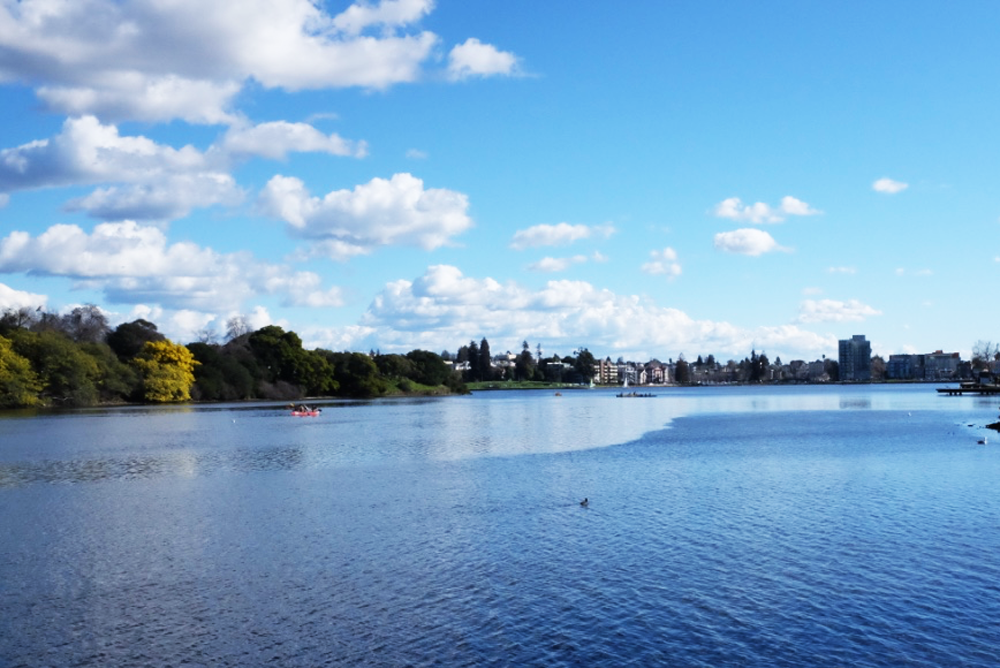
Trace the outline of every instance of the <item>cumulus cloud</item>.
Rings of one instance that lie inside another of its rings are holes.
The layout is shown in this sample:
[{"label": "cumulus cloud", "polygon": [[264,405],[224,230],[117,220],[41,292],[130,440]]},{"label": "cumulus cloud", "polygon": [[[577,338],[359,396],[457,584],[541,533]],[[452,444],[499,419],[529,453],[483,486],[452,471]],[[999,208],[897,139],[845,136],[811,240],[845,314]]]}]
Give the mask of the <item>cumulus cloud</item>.
[{"label": "cumulus cloud", "polygon": [[416,22],[433,9],[433,0],[385,0],[376,4],[354,4],[333,19],[333,26],[349,35],[356,35],[373,26],[385,26],[390,27],[401,26]]},{"label": "cumulus cloud", "polygon": [[516,75],[519,71],[519,60],[513,53],[501,51],[489,44],[485,44],[474,38],[469,38],[463,44],[457,45],[450,51],[448,58],[448,75],[451,80],[460,80],[476,77],[482,77],[502,75],[507,76]]},{"label": "cumulus cloud", "polygon": [[857,300],[840,301],[836,300],[826,299],[822,300],[804,300],[801,304],[797,322],[802,323],[835,322],[859,322],[864,320],[868,317],[881,315],[881,312]]},{"label": "cumulus cloud", "polygon": [[17,290],[6,285],[0,282],[0,312],[9,309],[32,308],[37,308],[43,306],[47,303],[48,296]]},{"label": "cumulus cloud", "polygon": [[719,203],[714,210],[714,214],[718,217],[755,224],[783,222],[788,216],[809,216],[823,213],[800,200],[791,196],[785,196],[777,207],[773,207],[765,203],[744,204],[740,198],[736,197],[728,198]]},{"label": "cumulus cloud", "polygon": [[158,144],[142,136],[121,136],[115,126],[102,124],[94,116],[66,119],[60,134],[50,139],[36,140],[18,147],[0,150],[0,193],[26,189],[90,184],[109,181],[139,182],[179,173],[191,174],[211,170],[203,153],[188,145],[179,149]]},{"label": "cumulus cloud", "polygon": [[470,278],[451,265],[431,266],[419,279],[391,281],[376,297],[359,323],[351,327],[309,331],[310,345],[360,349],[375,348],[404,351],[419,347],[431,350],[447,349],[487,334],[493,350],[518,349],[523,340],[536,341],[547,347],[588,345],[592,350],[612,350],[637,357],[674,357],[681,352],[713,350],[716,355],[744,355],[754,346],[783,355],[814,358],[836,347],[835,337],[820,336],[795,326],[782,326],[742,329],[727,323],[694,319],[677,309],[661,307],[634,295],[620,295],[583,281],[551,280],[535,291],[513,282],[501,283],[491,278]]},{"label": "cumulus cloud", "polygon": [[789,250],[780,246],[767,232],[753,228],[745,228],[716,234],[714,238],[714,246],[717,250],[744,255],[757,256],[771,252]]},{"label": "cumulus cloud", "polygon": [[203,152],[189,145],[178,148],[164,145],[142,136],[123,136],[116,126],[102,123],[92,115],[65,120],[61,133],[51,138],[38,140],[16,147],[0,150],[0,193],[29,189],[107,184],[86,196],[73,199],[68,204],[69,210],[82,210],[94,217],[106,220],[169,220],[184,216],[193,209],[215,205],[233,206],[243,201],[245,195],[228,171],[234,164],[251,156],[282,159],[290,152],[323,152],[335,155],[363,157],[367,150],[365,142],[351,142],[335,134],[325,135],[310,125],[301,123],[274,122],[255,125],[243,123],[233,127],[216,143]]},{"label": "cumulus cloud", "polygon": [[673,249],[668,247],[661,250],[655,250],[650,253],[651,261],[642,265],[641,270],[645,273],[652,275],[666,275],[670,280],[682,274],[682,269],[678,259],[677,252]]},{"label": "cumulus cloud", "polygon": [[548,273],[555,273],[564,271],[573,265],[587,262],[588,258],[584,255],[577,255],[572,257],[560,258],[546,257],[528,266],[529,271]]},{"label": "cumulus cloud", "polygon": [[451,243],[452,238],[473,226],[468,213],[468,197],[461,193],[445,189],[426,189],[422,180],[407,173],[399,173],[388,179],[376,178],[351,190],[341,190],[330,192],[322,198],[311,196],[302,181],[294,177],[276,176],[269,181],[259,197],[259,207],[265,214],[284,220],[294,235],[314,242],[308,253],[340,259],[371,252],[376,248],[392,244],[415,246],[429,250]]},{"label": "cumulus cloud", "polygon": [[872,189],[877,192],[888,194],[896,194],[908,188],[910,184],[903,182],[897,181],[890,178],[884,177],[873,182]]},{"label": "cumulus cloud", "polygon": [[234,155],[255,155],[273,159],[286,159],[288,152],[307,152],[326,153],[338,156],[365,157],[367,153],[367,145],[365,141],[357,142],[346,140],[335,134],[325,135],[310,124],[275,121],[252,126],[235,126],[229,129],[219,147],[224,153]]},{"label": "cumulus cloud", "polygon": [[607,238],[615,232],[615,228],[611,225],[591,226],[580,224],[573,225],[564,222],[555,225],[543,224],[533,226],[524,230],[516,231],[510,244],[511,249],[520,250],[536,247],[565,245],[580,240],[594,237]]},{"label": "cumulus cloud", "polygon": [[207,311],[238,307],[244,300],[263,294],[280,296],[285,305],[336,306],[343,303],[338,288],[323,289],[319,276],[311,272],[295,272],[284,266],[258,261],[246,252],[227,254],[186,242],[169,244],[161,229],[141,226],[132,221],[98,224],[90,234],[76,225],[55,225],[36,237],[18,230],[0,240],[0,273],[27,273],[72,278],[81,287],[102,290],[109,302],[131,304],[152,303],[171,309],[188,309]]},{"label": "cumulus cloud", "polygon": [[[417,80],[440,40],[434,33],[417,29],[416,24],[433,9],[433,0],[388,0],[353,3],[336,16],[325,11],[325,4],[307,0],[174,0],[160,3],[87,0],[54,3],[44,0],[0,3],[0,79],[36,86],[37,96],[52,109],[73,115],[95,114],[105,119],[163,121],[178,118],[197,123],[233,122],[232,102],[247,82],[293,91],[354,86],[377,89]],[[470,39],[451,53],[447,71],[452,78],[512,73],[516,67],[516,56]]]},{"label": "cumulus cloud", "polygon": [[87,196],[70,200],[66,205],[66,209],[72,211],[84,211],[91,217],[106,220],[174,220],[185,216],[193,209],[216,205],[235,206],[244,200],[244,194],[230,175],[221,173],[201,173],[186,175],[171,175],[155,182],[98,188]]}]

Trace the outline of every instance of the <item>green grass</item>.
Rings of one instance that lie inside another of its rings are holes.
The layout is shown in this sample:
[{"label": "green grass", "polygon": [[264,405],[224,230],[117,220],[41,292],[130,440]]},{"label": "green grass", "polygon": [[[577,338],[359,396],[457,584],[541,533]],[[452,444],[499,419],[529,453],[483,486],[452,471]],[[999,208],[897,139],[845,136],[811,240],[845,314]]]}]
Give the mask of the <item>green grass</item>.
[{"label": "green grass", "polygon": [[470,391],[507,390],[522,390],[526,389],[537,390],[552,390],[573,389],[581,386],[564,383],[545,382],[535,381],[488,381],[486,382],[470,382],[466,384]]}]

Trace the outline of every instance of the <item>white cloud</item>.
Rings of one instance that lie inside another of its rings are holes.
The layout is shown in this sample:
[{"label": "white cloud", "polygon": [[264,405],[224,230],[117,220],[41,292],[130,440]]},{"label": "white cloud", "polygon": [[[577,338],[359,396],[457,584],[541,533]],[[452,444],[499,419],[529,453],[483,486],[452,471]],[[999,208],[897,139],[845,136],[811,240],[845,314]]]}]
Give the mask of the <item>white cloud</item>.
[{"label": "white cloud", "polygon": [[897,181],[890,178],[880,178],[873,182],[872,189],[877,192],[888,194],[896,194],[908,188],[910,184],[903,182]]},{"label": "white cloud", "polygon": [[513,53],[501,51],[492,45],[486,44],[475,38],[469,38],[463,44],[457,45],[449,52],[448,63],[448,75],[453,80],[461,80],[473,77],[481,77],[501,75],[506,76],[519,74],[519,66],[518,59]]},{"label": "white cloud", "polygon": [[367,145],[365,141],[357,142],[346,140],[335,133],[327,136],[309,124],[275,121],[248,127],[236,126],[230,128],[221,142],[220,149],[227,154],[263,156],[272,159],[285,159],[289,152],[307,152],[326,153],[339,156],[365,157],[367,153]]},{"label": "white cloud", "polygon": [[322,289],[320,277],[312,272],[295,272],[284,266],[257,261],[247,252],[224,254],[190,243],[169,244],[161,229],[126,221],[119,223],[101,223],[89,234],[75,225],[55,225],[36,237],[16,230],[0,241],[0,273],[29,273],[74,278],[80,287],[102,290],[109,302],[133,304],[151,303],[170,309],[209,311],[238,307],[243,301],[262,294],[281,296],[285,305],[336,306],[342,302],[338,288]]},{"label": "white cloud", "polygon": [[681,264],[677,262],[678,256],[674,249],[668,247],[660,251],[655,250],[650,252],[651,261],[642,265],[641,270],[645,273],[653,275],[666,275],[670,280],[682,274]]},{"label": "white cloud", "polygon": [[100,80],[77,86],[63,85],[42,85],[36,91],[37,95],[52,110],[72,116],[93,115],[113,120],[136,120],[162,122],[177,118],[195,123],[214,124],[234,122],[238,118],[229,108],[232,100],[241,89],[241,85],[233,81],[218,82],[190,80],[173,75],[149,76],[138,74],[110,75]]},{"label": "white cloud", "polygon": [[176,149],[158,144],[142,136],[121,136],[115,126],[101,124],[94,116],[66,120],[60,134],[50,139],[37,140],[18,147],[0,150],[0,192],[11,192],[15,190],[90,184],[109,181],[142,182],[172,174],[211,171],[211,167],[203,154],[191,146]]},{"label": "white cloud", "polygon": [[581,255],[577,255],[572,257],[560,258],[546,257],[539,261],[527,266],[530,271],[549,273],[554,273],[564,271],[573,265],[587,262],[587,256]]},{"label": "white cloud", "polygon": [[787,357],[799,356],[812,359],[836,349],[835,337],[817,335],[794,326],[763,327],[747,330],[726,323],[694,319],[677,309],[661,307],[633,295],[619,295],[583,281],[552,280],[536,291],[517,284],[464,276],[455,266],[432,266],[417,280],[398,280],[385,285],[356,327],[309,331],[310,345],[360,349],[375,348],[404,351],[418,347],[431,350],[452,349],[469,340],[488,336],[493,350],[519,349],[522,340],[541,343],[546,349],[563,346],[569,351],[584,344],[597,354],[610,350],[639,359],[676,357],[680,352],[712,351],[717,355],[745,356],[754,345]]},{"label": "white cloud", "polygon": [[406,158],[414,160],[424,160],[429,157],[427,152],[417,149],[410,149],[406,151]]},{"label": "white cloud", "polygon": [[[17,81],[36,87],[37,94],[51,109],[72,115],[93,114],[112,120],[164,121],[177,118],[197,123],[233,122],[232,101],[248,82],[288,90],[319,89],[352,86],[378,89],[419,79],[440,40],[434,33],[414,28],[433,8],[433,0],[386,0],[351,4],[340,14],[330,15],[321,3],[310,0],[176,0],[169,2],[120,2],[116,0],[79,0],[72,2],[26,0],[0,3],[0,80]],[[516,56],[471,40],[453,50],[447,70],[452,78],[516,72]]]},{"label": "white cloud", "polygon": [[332,191],[322,198],[310,196],[302,181],[294,177],[274,176],[260,195],[259,206],[264,213],[285,220],[294,235],[315,242],[309,250],[308,255],[325,255],[339,259],[370,252],[378,247],[390,245],[416,246],[429,250],[451,243],[452,238],[470,228],[473,223],[467,213],[468,200],[465,194],[445,189],[425,189],[422,180],[407,173],[399,173],[388,179],[376,178],[351,190]]},{"label": "white cloud", "polygon": [[576,241],[593,237],[600,237],[607,238],[615,232],[615,228],[611,225],[589,226],[581,224],[572,225],[563,221],[555,225],[543,224],[533,226],[524,230],[516,231],[509,246],[516,250],[522,250],[534,247],[566,245]]},{"label": "white cloud", "polygon": [[142,136],[121,136],[116,127],[102,124],[93,116],[66,120],[61,133],[50,139],[39,140],[14,148],[0,150],[0,193],[18,190],[114,183],[68,203],[70,210],[84,210],[96,217],[114,219],[167,220],[185,215],[193,208],[218,204],[233,205],[243,200],[243,193],[229,174],[221,170],[201,152],[189,145],[178,149],[158,144]]},{"label": "white cloud", "polygon": [[354,4],[333,19],[333,26],[349,35],[356,35],[373,26],[403,26],[418,21],[432,10],[434,4],[433,0],[384,0],[376,4]]},{"label": "white cloud", "polygon": [[714,213],[717,217],[756,224],[782,222],[787,216],[809,216],[823,213],[791,195],[783,197],[779,206],[774,207],[762,202],[746,205],[737,197],[727,198],[715,206]]},{"label": "white cloud", "polygon": [[804,300],[800,306],[800,314],[796,320],[800,323],[837,322],[859,322],[864,320],[868,317],[881,315],[881,312],[857,300],[840,301],[836,300],[825,299],[823,300]]},{"label": "white cloud", "polygon": [[14,289],[0,282],[0,312],[7,309],[36,308],[43,306],[47,303],[48,297],[44,295],[31,293]]},{"label": "white cloud", "polygon": [[714,246],[717,250],[744,255],[757,256],[771,252],[789,250],[782,247],[766,232],[753,228],[745,228],[716,234],[714,238]]},{"label": "white cloud", "polygon": [[779,210],[784,214],[798,216],[808,216],[820,214],[821,212],[811,207],[806,203],[791,196],[786,196],[782,198]]},{"label": "white cloud", "polygon": [[852,275],[856,273],[856,268],[852,266],[832,266],[827,269],[827,273],[838,274],[847,274]]},{"label": "white cloud", "polygon": [[104,220],[174,220],[185,216],[193,209],[216,205],[235,206],[244,200],[244,194],[230,175],[221,173],[201,173],[192,175],[171,175],[150,183],[106,187],[97,189],[87,196],[70,200],[66,206],[67,210],[82,210],[92,217]]},{"label": "white cloud", "polygon": [[106,220],[170,220],[184,216],[193,209],[215,205],[233,206],[241,202],[246,195],[228,172],[234,163],[253,155],[282,160],[290,152],[324,152],[329,154],[362,157],[367,151],[365,142],[351,142],[334,134],[326,135],[309,125],[301,123],[273,122],[252,126],[242,123],[229,129],[219,142],[203,152],[189,145],[178,149],[160,144],[142,136],[122,136],[116,126],[103,124],[92,116],[65,120],[61,133],[49,139],[37,140],[18,147],[0,150],[0,193],[29,189],[102,184],[110,184],[69,202],[69,210],[82,210],[94,217]]}]

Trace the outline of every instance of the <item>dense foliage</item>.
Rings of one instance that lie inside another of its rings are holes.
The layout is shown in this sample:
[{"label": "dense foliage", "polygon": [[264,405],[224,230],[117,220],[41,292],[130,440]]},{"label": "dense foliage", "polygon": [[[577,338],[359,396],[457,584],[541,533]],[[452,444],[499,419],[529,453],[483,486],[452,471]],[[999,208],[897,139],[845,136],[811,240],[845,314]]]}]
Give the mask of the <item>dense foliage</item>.
[{"label": "dense foliage", "polygon": [[404,356],[304,349],[298,334],[273,325],[250,332],[248,328],[233,329],[234,337],[223,345],[198,341],[184,346],[166,339],[152,322],[140,319],[110,328],[101,311],[89,304],[61,317],[29,309],[8,310],[0,316],[0,407],[73,406],[130,402],[166,403],[191,400],[224,401],[251,399],[297,400],[307,396],[377,397],[401,392],[438,393],[465,392],[464,383],[440,355],[416,349]]}]

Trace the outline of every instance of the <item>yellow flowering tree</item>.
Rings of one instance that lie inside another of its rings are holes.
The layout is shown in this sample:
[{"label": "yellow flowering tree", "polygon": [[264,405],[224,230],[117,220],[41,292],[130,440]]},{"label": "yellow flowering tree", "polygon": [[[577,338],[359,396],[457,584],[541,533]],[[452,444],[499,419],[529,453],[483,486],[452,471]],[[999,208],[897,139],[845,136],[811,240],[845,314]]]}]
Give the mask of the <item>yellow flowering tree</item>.
[{"label": "yellow flowering tree", "polygon": [[138,355],[131,362],[141,373],[143,380],[143,396],[146,401],[158,403],[190,401],[190,390],[195,380],[193,370],[198,363],[187,347],[165,339],[157,341],[147,341]]},{"label": "yellow flowering tree", "polygon": [[15,352],[10,340],[0,336],[0,406],[7,407],[20,407],[36,405],[40,403],[39,394],[43,386],[37,375],[33,370],[28,359]]}]

